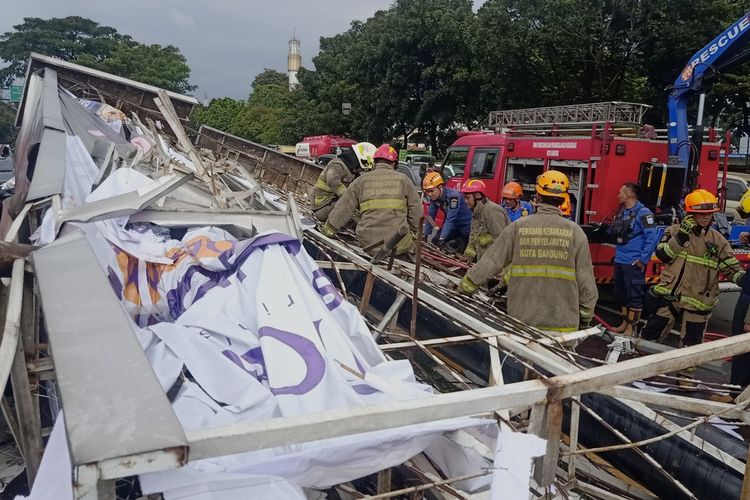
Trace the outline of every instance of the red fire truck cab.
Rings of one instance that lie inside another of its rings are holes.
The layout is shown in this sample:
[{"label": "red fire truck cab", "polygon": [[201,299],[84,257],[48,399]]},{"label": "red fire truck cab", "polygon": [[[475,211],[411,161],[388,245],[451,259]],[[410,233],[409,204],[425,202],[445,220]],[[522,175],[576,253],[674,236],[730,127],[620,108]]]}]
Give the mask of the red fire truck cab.
[{"label": "red fire truck cab", "polygon": [[[685,170],[668,164],[667,140],[640,138],[644,127],[633,123],[626,126],[613,121],[585,124],[577,123],[567,129],[555,126],[543,131],[538,127],[505,130],[497,133],[466,133],[457,139],[449,149],[440,170],[448,186],[457,189],[468,178],[480,178],[488,185],[489,198],[501,204],[501,190],[505,183],[517,180],[522,186],[527,200],[533,196],[536,177],[546,170],[560,170],[570,178],[570,195],[574,221],[582,225],[592,241],[591,248],[597,276],[600,282],[610,281],[612,274],[611,260],[614,254],[614,245],[596,242],[595,224],[610,221],[618,210],[617,193],[624,182],[640,182],[642,187],[642,201],[653,210],[661,224],[668,225],[675,219],[685,183]],[[723,146],[713,134],[701,149],[695,187],[701,187],[715,193],[720,170],[726,171],[726,163],[720,164],[720,150]]]},{"label": "red fire truck cab", "polygon": [[305,158],[314,158],[326,154],[340,154],[341,150],[350,148],[359,141],[341,136],[329,135],[305,136],[302,141],[296,144],[295,149],[295,156]]}]

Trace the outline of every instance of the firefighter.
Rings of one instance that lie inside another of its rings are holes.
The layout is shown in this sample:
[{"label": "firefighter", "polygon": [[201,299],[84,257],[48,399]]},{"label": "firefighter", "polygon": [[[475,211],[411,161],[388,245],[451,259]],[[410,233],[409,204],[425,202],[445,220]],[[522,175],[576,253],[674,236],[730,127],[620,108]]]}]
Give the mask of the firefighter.
[{"label": "firefighter", "polygon": [[622,321],[620,325],[612,329],[613,332],[633,335],[643,309],[645,286],[645,271],[658,241],[658,230],[656,226],[653,213],[639,201],[640,185],[633,183],[624,183],[617,194],[620,208],[609,231],[616,244],[614,263],[615,291],[621,301]]},{"label": "firefighter", "polygon": [[[719,272],[740,286],[746,273],[733,255],[730,245],[719,232],[711,227],[713,214],[719,211],[718,201],[715,195],[703,189],[696,189],[685,197],[685,210],[687,214],[681,223],[668,227],[656,250],[656,256],[666,264],[661,274],[659,283],[650,289],[650,294],[656,301],[657,311],[648,321],[641,333],[642,337],[649,340],[657,340],[673,346],[701,344],[706,326],[712,310],[718,301],[719,289]],[[670,333],[677,324],[678,335]]]},{"label": "firefighter", "polygon": [[508,182],[503,188],[501,193],[503,205],[511,222],[533,213],[533,206],[528,202],[521,199],[523,192],[521,185],[517,182]]},{"label": "firefighter", "polygon": [[328,163],[323,169],[310,193],[311,207],[315,218],[322,222],[326,221],[336,202],[343,194],[349,184],[363,171],[372,168],[372,156],[376,148],[372,144],[365,142],[356,144]]},{"label": "firefighter", "polygon": [[467,244],[471,228],[472,213],[459,192],[446,186],[442,177],[438,172],[432,171],[426,174],[422,182],[423,191],[430,199],[427,215],[434,220],[425,222],[423,232],[426,240],[430,241],[430,234],[433,230],[433,223],[439,209],[444,212],[445,216],[442,228],[433,235],[432,242],[442,248],[447,245],[450,250],[458,252],[463,252]]},{"label": "firefighter", "polygon": [[396,255],[412,252],[414,245],[414,235],[419,229],[419,219],[423,213],[420,197],[414,185],[407,176],[393,169],[399,158],[394,148],[387,144],[383,144],[373,153],[374,166],[372,170],[354,180],[330,213],[322,231],[327,236],[331,237],[351,219],[356,209],[360,211],[361,217],[355,230],[361,246],[366,247],[371,255],[375,255],[382,246],[383,242],[389,240],[404,223],[412,230],[396,245]]},{"label": "firefighter", "polygon": [[507,299],[507,309],[509,314],[527,324],[543,330],[555,332],[569,332],[587,326],[592,318],[598,296],[587,238],[579,226],[561,216],[560,208],[569,187],[568,178],[561,172],[552,170],[544,173],[537,178],[535,188],[537,195],[536,212],[508,225],[476,265],[472,267],[462,280],[460,287],[464,293],[473,294],[478,286],[506,266],[505,278],[508,284]]},{"label": "firefighter", "polygon": [[[735,307],[732,324],[731,334],[734,335],[750,332],[750,279],[743,280],[742,291],[739,296]],[[730,383],[736,385],[743,387],[750,385],[750,353],[733,356],[731,370]],[[750,189],[742,196],[737,210],[741,218],[746,219],[750,216]],[[746,232],[741,232],[739,238],[741,243],[746,246],[750,244],[750,233]]]},{"label": "firefighter", "polygon": [[464,182],[460,190],[463,195],[465,203],[472,212],[471,230],[468,242],[464,254],[470,262],[481,259],[481,257],[503,230],[510,223],[509,216],[502,207],[488,199],[486,195],[486,185],[483,180],[473,178]]},{"label": "firefighter", "polygon": [[567,192],[565,194],[561,207],[560,205],[560,210],[563,217],[569,220],[572,220],[573,209],[570,196]]}]

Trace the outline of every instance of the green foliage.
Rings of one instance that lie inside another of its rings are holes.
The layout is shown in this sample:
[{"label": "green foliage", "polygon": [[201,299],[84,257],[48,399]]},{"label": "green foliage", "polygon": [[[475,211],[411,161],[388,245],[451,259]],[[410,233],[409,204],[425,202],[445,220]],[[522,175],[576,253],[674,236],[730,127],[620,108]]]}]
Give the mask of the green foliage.
[{"label": "green foliage", "polygon": [[0,102],[0,144],[10,144],[14,142],[17,134],[17,130],[14,125],[16,114],[16,110],[11,105]]},{"label": "green foliage", "polygon": [[119,34],[114,28],[102,26],[91,20],[77,16],[71,16],[63,18],[52,18],[47,20],[38,18],[24,18],[24,23],[13,26],[14,30],[0,35],[0,58],[9,64],[0,71],[0,80],[5,87],[16,77],[21,77],[25,75],[26,64],[30,53],[35,52],[69,61],[84,60],[92,62],[100,62],[109,57],[119,44],[133,41],[129,36]]},{"label": "green foliage", "polygon": [[212,99],[208,106],[204,107],[198,107],[194,112],[192,116],[192,121],[194,128],[203,124],[224,131],[231,132],[231,127],[233,122],[242,111],[245,106],[244,102],[228,98],[220,98],[218,99]]},{"label": "green foliage", "polygon": [[255,77],[251,85],[253,89],[265,85],[275,85],[283,87],[288,87],[288,76],[281,72],[268,68],[264,68],[264,70]]},{"label": "green foliage", "polygon": [[135,41],[129,36],[118,33],[114,28],[100,25],[92,20],[76,16],[43,20],[39,18],[24,18],[24,23],[14,26],[14,30],[0,35],[0,56],[8,65],[0,70],[0,82],[6,86],[17,77],[24,77],[29,53],[35,52],[84,65],[178,92],[189,92],[195,89],[188,81],[190,70],[183,55],[175,46],[144,45]]},{"label": "green foliage", "polygon": [[184,57],[177,47],[171,45],[163,46],[157,44],[151,45],[132,43],[120,43],[110,56],[100,62],[84,61],[80,57],[76,62],[88,65],[97,69],[176,92],[183,93],[190,92],[198,88],[188,82],[190,70]]}]

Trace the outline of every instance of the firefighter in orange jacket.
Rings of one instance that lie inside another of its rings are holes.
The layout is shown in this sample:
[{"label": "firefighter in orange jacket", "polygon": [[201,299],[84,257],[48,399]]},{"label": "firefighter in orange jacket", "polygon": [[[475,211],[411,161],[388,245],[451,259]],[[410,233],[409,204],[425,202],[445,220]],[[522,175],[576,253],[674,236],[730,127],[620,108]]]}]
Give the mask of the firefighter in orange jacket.
[{"label": "firefighter in orange jacket", "polygon": [[587,238],[582,229],[575,223],[562,217],[559,206],[563,203],[569,187],[568,177],[558,171],[547,171],[538,177],[535,188],[537,195],[536,212],[512,223],[506,227],[478,263],[471,268],[462,281],[460,287],[464,293],[474,293],[479,285],[507,266],[504,276],[508,284],[508,313],[527,324],[543,330],[558,332],[569,332],[587,326],[592,318],[598,296]]},{"label": "firefighter in orange jacket", "polygon": [[[702,342],[707,323],[719,296],[719,277],[720,273],[738,285],[742,284],[745,273],[739,262],[734,256],[730,245],[720,233],[711,227],[713,214],[719,211],[718,198],[704,189],[696,189],[685,197],[686,216],[681,223],[668,227],[655,252],[656,256],[666,264],[661,274],[659,283],[650,289],[651,297],[660,302],[657,311],[648,321],[641,333],[641,337],[650,340],[659,340],[668,345],[695,345]],[[679,335],[669,334],[675,326]]]}]

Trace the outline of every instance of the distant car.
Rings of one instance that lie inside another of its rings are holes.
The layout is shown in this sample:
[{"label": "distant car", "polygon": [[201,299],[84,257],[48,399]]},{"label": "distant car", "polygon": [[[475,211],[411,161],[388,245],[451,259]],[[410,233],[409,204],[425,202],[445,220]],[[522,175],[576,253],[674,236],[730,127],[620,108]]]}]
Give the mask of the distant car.
[{"label": "distant car", "polygon": [[[726,183],[726,207],[724,213],[729,220],[742,220],[737,211],[737,207],[742,196],[750,187],[750,175],[731,172],[728,172]],[[721,173],[718,182],[718,187],[721,188]]]},{"label": "distant car", "polygon": [[436,160],[434,156],[422,154],[407,154],[404,158],[404,162],[410,164],[421,163],[425,163],[430,167],[434,166]]},{"label": "distant car", "polygon": [[395,170],[406,175],[414,184],[419,190],[421,187],[421,182],[420,171],[418,166],[411,165],[405,162],[399,162]]},{"label": "distant car", "polygon": [[14,176],[14,170],[13,157],[11,151],[10,145],[0,145],[0,183],[4,183]]},{"label": "distant car", "polygon": [[315,163],[322,166],[326,166],[330,161],[337,157],[336,155],[330,154],[324,154],[319,156],[315,159]]}]

